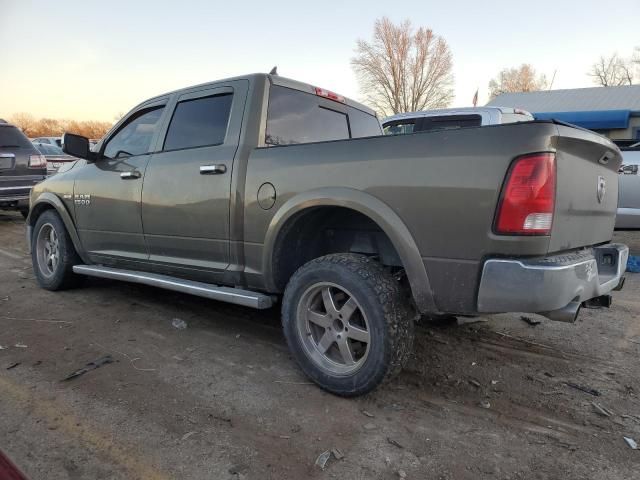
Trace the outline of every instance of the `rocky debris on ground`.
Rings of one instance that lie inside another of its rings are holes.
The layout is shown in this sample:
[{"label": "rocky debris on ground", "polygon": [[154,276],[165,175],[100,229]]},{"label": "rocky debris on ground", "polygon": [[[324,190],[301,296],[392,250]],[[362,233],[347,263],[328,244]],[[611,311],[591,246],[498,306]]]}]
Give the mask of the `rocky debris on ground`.
[{"label": "rocky debris on ground", "polygon": [[172,326],[177,329],[182,330],[186,329],[188,325],[187,324],[184,320],[178,318],[174,318],[172,321]]},{"label": "rocky debris on ground", "polygon": [[104,365],[109,364],[114,362],[112,355],[106,355],[86,364],[86,366],[79,369],[66,376],[62,381],[68,381],[83,375],[90,371],[97,369]]},{"label": "rocky debris on ground", "polygon": [[522,315],[521,317],[520,315],[520,319],[526,323],[531,326],[536,326],[542,323],[540,319],[534,318],[527,316]]}]

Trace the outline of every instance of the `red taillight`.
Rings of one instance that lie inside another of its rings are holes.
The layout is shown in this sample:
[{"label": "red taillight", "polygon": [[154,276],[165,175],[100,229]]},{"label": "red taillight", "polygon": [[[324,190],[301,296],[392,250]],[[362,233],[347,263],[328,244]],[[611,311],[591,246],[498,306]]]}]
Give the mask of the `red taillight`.
[{"label": "red taillight", "polygon": [[333,92],[317,87],[315,87],[315,91],[316,95],[338,102],[342,103],[346,103],[346,101],[344,97]]},{"label": "red taillight", "polygon": [[556,177],[555,158],[555,153],[540,153],[523,156],[517,159],[513,165],[506,180],[498,208],[498,213],[496,221],[496,233],[510,235],[515,234],[548,235],[551,229],[555,204]]},{"label": "red taillight", "polygon": [[33,169],[40,168],[46,168],[47,166],[47,161],[45,156],[43,155],[31,155],[30,154],[28,167]]}]

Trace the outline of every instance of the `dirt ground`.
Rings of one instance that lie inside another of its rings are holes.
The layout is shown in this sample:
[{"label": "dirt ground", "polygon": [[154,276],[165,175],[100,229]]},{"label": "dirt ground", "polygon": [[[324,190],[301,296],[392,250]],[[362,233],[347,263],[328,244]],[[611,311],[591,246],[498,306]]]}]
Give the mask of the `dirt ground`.
[{"label": "dirt ground", "polygon": [[[24,242],[24,223],[19,215],[0,213],[0,448],[33,479],[333,479],[484,479],[640,479],[640,451],[626,446],[624,435],[640,442],[640,274],[629,274],[625,290],[616,293],[611,310],[584,310],[576,325],[556,323],[532,315],[542,323],[532,327],[515,314],[486,317],[481,322],[458,325],[449,321],[419,326],[415,356],[399,379],[358,400],[337,398],[310,384],[290,359],[280,330],[278,310],[257,311],[141,286],[94,279],[78,290],[54,293],[37,288]],[[115,361],[69,381],[60,381],[74,371],[108,354]],[[313,463],[322,452],[338,448],[345,458],[331,458],[323,471]],[[618,235],[640,252],[639,232]],[[175,318],[186,321],[186,330],[171,326]],[[596,390],[590,394],[567,384]]]}]

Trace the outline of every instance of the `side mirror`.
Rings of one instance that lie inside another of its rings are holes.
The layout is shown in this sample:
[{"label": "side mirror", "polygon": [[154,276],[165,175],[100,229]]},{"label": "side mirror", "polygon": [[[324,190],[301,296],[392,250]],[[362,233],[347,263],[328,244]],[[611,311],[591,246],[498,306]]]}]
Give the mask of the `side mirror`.
[{"label": "side mirror", "polygon": [[69,133],[65,133],[62,137],[62,146],[63,152],[73,156],[91,161],[95,161],[96,157],[96,154],[90,150],[89,144],[89,140],[85,137],[78,135]]}]

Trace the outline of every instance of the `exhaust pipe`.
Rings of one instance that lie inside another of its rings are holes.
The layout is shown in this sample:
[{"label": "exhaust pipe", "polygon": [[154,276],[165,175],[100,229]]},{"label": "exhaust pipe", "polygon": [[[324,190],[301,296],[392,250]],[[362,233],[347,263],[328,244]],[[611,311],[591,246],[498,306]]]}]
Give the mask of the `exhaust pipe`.
[{"label": "exhaust pipe", "polygon": [[581,308],[581,302],[570,302],[570,303],[564,307],[560,309],[548,312],[540,313],[544,316],[552,320],[570,323],[574,323],[576,320],[578,315]]}]

